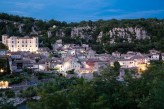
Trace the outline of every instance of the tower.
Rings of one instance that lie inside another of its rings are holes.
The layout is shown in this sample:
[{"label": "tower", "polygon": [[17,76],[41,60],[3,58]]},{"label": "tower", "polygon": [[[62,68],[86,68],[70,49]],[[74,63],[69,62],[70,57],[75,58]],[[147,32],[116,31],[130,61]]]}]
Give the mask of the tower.
[{"label": "tower", "polygon": [[8,35],[2,35],[2,43],[7,46],[8,46],[7,43]]}]

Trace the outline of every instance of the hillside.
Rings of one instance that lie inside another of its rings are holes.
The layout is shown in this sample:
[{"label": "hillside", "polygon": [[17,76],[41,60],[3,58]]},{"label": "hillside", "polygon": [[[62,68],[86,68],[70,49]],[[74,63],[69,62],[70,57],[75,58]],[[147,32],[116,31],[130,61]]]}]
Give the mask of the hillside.
[{"label": "hillside", "polygon": [[51,43],[53,43],[58,39],[63,39],[64,44],[65,43],[74,43],[78,44],[85,43],[90,45],[95,50],[99,53],[107,52],[112,53],[110,52],[116,51],[125,52],[131,50],[135,51],[146,52],[150,49],[156,49],[162,51],[164,51],[164,44],[163,46],[164,38],[164,19],[130,19],[118,20],[114,19],[105,21],[104,20],[92,21],[83,21],[76,23],[70,23],[62,22],[54,20],[45,21],[32,18],[15,16],[13,15],[9,15],[1,12],[0,17],[0,36],[3,34],[7,34],[11,36],[14,35],[22,37],[23,36],[27,35],[34,36],[34,35],[39,36],[40,42],[40,46],[47,46],[51,48]]}]

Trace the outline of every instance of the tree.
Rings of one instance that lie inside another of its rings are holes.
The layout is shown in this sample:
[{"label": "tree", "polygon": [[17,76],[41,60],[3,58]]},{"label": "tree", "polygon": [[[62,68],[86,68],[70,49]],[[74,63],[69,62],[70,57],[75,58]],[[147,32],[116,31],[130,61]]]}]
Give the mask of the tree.
[{"label": "tree", "polygon": [[7,57],[7,74],[10,74],[11,72],[9,63],[9,59]]},{"label": "tree", "polygon": [[8,50],[8,47],[2,43],[0,43],[0,49],[4,49]]},{"label": "tree", "polygon": [[0,104],[0,108],[3,109],[16,109],[15,105],[14,107],[13,104],[9,103],[4,103],[6,104]]},{"label": "tree", "polygon": [[115,61],[114,64],[114,70],[117,72],[119,72],[121,67],[118,61]]},{"label": "tree", "polygon": [[74,69],[68,71],[65,73],[70,74],[75,74],[75,73]]},{"label": "tree", "polygon": [[40,59],[38,57],[37,59],[36,57],[35,62],[38,63]]},{"label": "tree", "polygon": [[23,90],[21,94],[20,95],[21,97],[26,98],[30,98],[37,95],[36,89],[33,87],[28,87],[27,90]]},{"label": "tree", "polygon": [[40,100],[36,102],[31,101],[29,105],[31,109],[66,109],[118,109],[147,109],[145,108],[152,109],[163,109],[164,107],[164,92],[163,94],[164,88],[164,83],[163,79],[164,75],[164,65],[162,64],[156,63],[152,63],[148,68],[148,70],[144,72],[141,78],[133,78],[132,75],[129,75],[129,79],[125,79],[123,82],[117,81],[118,74],[113,68],[109,67],[105,69],[100,73],[101,75],[96,76],[93,80],[87,81],[89,80],[79,79],[75,78],[69,79],[62,77],[55,77],[54,81],[40,86],[37,90],[38,95],[42,97],[41,98]]},{"label": "tree", "polygon": [[8,98],[12,98],[15,97],[15,92],[11,90],[7,90],[6,92],[5,90],[5,94]]}]

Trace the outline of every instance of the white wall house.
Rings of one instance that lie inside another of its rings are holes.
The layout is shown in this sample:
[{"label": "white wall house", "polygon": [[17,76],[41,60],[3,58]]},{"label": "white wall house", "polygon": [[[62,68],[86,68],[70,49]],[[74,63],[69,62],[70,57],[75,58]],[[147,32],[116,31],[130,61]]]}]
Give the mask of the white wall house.
[{"label": "white wall house", "polygon": [[65,72],[75,69],[73,70],[78,71],[80,69],[81,65],[82,64],[78,63],[76,58],[71,58],[62,62],[52,62],[51,65],[52,70],[53,69],[57,69],[57,71],[59,71],[61,73],[67,73]]},{"label": "white wall house", "polygon": [[122,68],[130,68],[135,67],[135,63],[134,60],[128,59],[123,59],[125,60],[120,60],[118,61],[120,64]]},{"label": "white wall house", "polygon": [[129,59],[124,59],[126,58],[122,59],[114,59],[110,61],[110,65],[113,66],[115,61],[118,61],[121,66],[121,68],[129,68],[127,69],[133,68],[137,68],[139,72],[146,70],[148,65],[149,65],[150,61],[150,59],[148,55],[135,55],[133,56]]},{"label": "white wall house", "polygon": [[118,61],[122,69],[123,68],[131,68],[135,67],[135,63],[134,60],[130,59],[117,59],[119,60],[114,60],[110,61],[110,65],[113,66],[114,66],[114,62],[117,61]]},{"label": "white wall house", "polygon": [[6,35],[2,35],[2,43],[6,45],[7,47],[8,45],[9,50],[13,52],[21,51],[25,51],[36,52],[38,49],[39,44],[38,39],[38,37],[30,37],[32,38],[28,37],[19,37],[13,36],[9,37]]},{"label": "white wall house", "polygon": [[63,65],[63,70],[64,72],[74,69],[75,71],[79,70],[81,66],[80,63],[76,62],[79,61],[75,58],[73,58],[69,60],[64,62]]},{"label": "white wall house", "polygon": [[164,62],[164,53],[160,54],[162,55],[162,59]]},{"label": "white wall house", "polygon": [[150,56],[150,60],[155,60],[153,61],[159,60],[160,56],[159,54],[151,54]]}]

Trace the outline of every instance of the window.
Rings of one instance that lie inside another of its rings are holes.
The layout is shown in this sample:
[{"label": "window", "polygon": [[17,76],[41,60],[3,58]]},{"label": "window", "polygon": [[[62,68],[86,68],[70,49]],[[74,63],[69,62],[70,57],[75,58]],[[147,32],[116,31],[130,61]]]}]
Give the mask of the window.
[{"label": "window", "polygon": [[11,46],[14,47],[14,45]]},{"label": "window", "polygon": [[36,46],[37,48],[37,45]]},{"label": "window", "polygon": [[24,45],[21,46],[24,47]]},{"label": "window", "polygon": [[14,43],[14,41],[11,42]]},{"label": "window", "polygon": [[24,41],[21,42],[24,43]]},{"label": "window", "polygon": [[27,48],[27,45],[26,46]]}]

